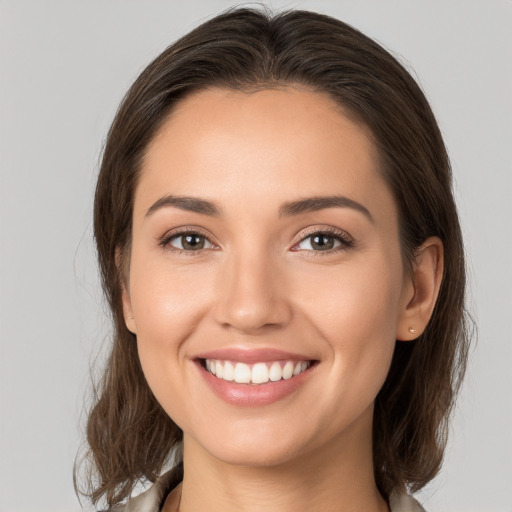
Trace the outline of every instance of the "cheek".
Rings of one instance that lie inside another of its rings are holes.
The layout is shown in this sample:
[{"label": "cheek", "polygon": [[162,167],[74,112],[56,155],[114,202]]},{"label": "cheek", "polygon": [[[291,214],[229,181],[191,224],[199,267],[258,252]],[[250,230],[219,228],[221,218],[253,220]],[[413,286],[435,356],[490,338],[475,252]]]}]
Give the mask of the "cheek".
[{"label": "cheek", "polygon": [[330,392],[334,395],[338,394],[343,401],[353,401],[353,407],[365,407],[371,403],[383,384],[387,375],[396,342],[396,327],[399,310],[401,283],[401,268],[397,265],[376,263],[371,265],[351,266],[350,272],[340,268],[338,272],[332,272],[322,275],[318,273],[302,281],[301,288],[296,290],[296,297],[302,297],[300,308],[314,326],[320,339],[325,341],[331,354],[331,385]]},{"label": "cheek", "polygon": [[316,272],[304,273],[301,279],[297,280],[293,295],[299,299],[301,310],[326,331],[327,339],[343,339],[347,341],[358,339],[371,342],[375,335],[386,338],[394,338],[396,330],[396,323],[398,316],[401,291],[401,269],[396,263],[364,262],[364,264],[342,266],[334,269],[328,268]]},{"label": "cheek", "polygon": [[188,330],[186,326],[193,326],[202,314],[201,305],[204,301],[209,288],[208,283],[210,272],[206,269],[200,273],[193,265],[173,265],[160,256],[153,259],[146,257],[137,258],[136,253],[132,261],[130,280],[130,293],[134,317],[136,321],[138,336],[175,344],[181,341],[175,337],[187,338]]},{"label": "cheek", "polygon": [[179,395],[166,392],[170,386],[179,386],[187,384],[176,370],[186,363],[185,352],[182,348],[190,337],[208,309],[205,303],[208,295],[207,272],[192,272],[193,265],[178,267],[169,265],[167,261],[152,261],[149,257],[138,258],[136,252],[132,258],[130,278],[130,292],[133,314],[137,331],[137,342],[140,361],[146,378],[152,390],[165,409],[170,410],[164,402]]}]

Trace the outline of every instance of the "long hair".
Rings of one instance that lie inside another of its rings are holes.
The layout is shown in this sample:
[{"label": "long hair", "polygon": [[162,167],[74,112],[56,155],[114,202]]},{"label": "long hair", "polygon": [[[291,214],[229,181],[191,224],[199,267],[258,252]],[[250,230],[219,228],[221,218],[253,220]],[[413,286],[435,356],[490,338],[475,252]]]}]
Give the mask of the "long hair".
[{"label": "long hair", "polygon": [[452,192],[450,164],[440,131],[424,93],[403,66],[378,44],[349,25],[327,16],[306,11],[290,11],[274,15],[268,11],[236,8],[212,18],[170,46],[141,73],[124,98],[108,134],[95,194],[94,229],[103,288],[113,315],[112,349],[87,422],[88,457],[91,473],[90,486],[85,492],[95,503],[104,496],[110,507],[126,498],[139,480],[153,481],[169,461],[169,455],[182,439],[182,432],[156,401],[143,375],[137,353],[135,336],[128,331],[123,318],[121,289],[130,251],[133,199],[146,148],[176,104],[192,92],[212,87],[249,91],[294,83],[330,96],[350,116],[368,127],[379,156],[379,170],[391,189],[399,211],[400,242],[405,267],[412,265],[416,249],[430,236],[438,236],[444,244],[445,268],[439,296],[429,324],[418,340],[406,343],[397,341],[389,375],[377,397],[374,412],[373,452],[375,481],[385,497],[393,488],[419,490],[439,472],[446,442],[447,421],[465,369],[469,340],[464,306],[465,268],[461,231]]}]

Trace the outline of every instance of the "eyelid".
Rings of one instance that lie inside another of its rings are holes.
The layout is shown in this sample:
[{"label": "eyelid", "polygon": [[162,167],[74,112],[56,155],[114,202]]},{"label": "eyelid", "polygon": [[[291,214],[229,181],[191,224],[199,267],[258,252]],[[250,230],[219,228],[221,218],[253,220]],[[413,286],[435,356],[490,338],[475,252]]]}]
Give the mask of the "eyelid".
[{"label": "eyelid", "polygon": [[158,245],[172,252],[185,253],[188,255],[197,255],[206,249],[195,250],[197,251],[180,249],[170,245],[171,240],[180,236],[196,234],[205,238],[213,247],[206,250],[218,249],[219,245],[211,234],[206,233],[203,229],[196,226],[181,226],[168,231],[158,239]]},{"label": "eyelid", "polygon": [[299,244],[308,238],[316,234],[325,234],[333,237],[337,239],[341,242],[341,245],[335,248],[324,251],[301,250],[320,255],[323,254],[331,254],[340,250],[345,250],[354,247],[355,242],[352,236],[344,230],[330,226],[314,226],[301,233],[299,238],[293,245],[291,250],[297,252],[302,249],[295,249]]}]

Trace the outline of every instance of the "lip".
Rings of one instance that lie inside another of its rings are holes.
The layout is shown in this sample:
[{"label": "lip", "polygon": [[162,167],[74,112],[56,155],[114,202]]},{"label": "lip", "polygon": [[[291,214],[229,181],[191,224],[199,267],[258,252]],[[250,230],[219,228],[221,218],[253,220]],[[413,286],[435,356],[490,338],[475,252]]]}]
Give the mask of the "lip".
[{"label": "lip", "polygon": [[[248,350],[233,348],[219,349],[199,354],[193,360],[200,376],[211,390],[220,398],[229,404],[241,407],[257,407],[272,404],[286,397],[299,389],[309,379],[317,365],[318,361],[308,356],[272,349],[256,349]],[[313,361],[312,365],[306,370],[298,375],[286,380],[282,380],[275,382],[270,381],[264,384],[242,384],[217,378],[204,367],[204,359],[212,359],[241,362],[248,364],[260,362],[283,361]]]},{"label": "lip", "polygon": [[315,359],[310,356],[299,354],[268,348],[249,349],[233,348],[226,348],[224,349],[218,349],[198,354],[192,358],[196,360],[201,359],[212,359],[241,362],[248,364],[252,364],[260,362],[287,361],[311,361]]}]

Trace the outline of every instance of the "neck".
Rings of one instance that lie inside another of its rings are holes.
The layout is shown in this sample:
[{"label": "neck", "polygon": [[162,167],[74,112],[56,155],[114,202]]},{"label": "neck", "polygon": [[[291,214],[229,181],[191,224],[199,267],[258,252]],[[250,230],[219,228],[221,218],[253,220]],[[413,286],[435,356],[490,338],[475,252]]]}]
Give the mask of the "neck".
[{"label": "neck", "polygon": [[364,510],[370,512],[383,512],[388,510],[386,503],[378,491],[374,480],[371,444],[371,417],[367,428],[361,430],[361,425],[343,432],[341,436],[328,445],[300,455],[276,465],[260,467],[236,466],[214,457],[207,452],[194,440],[184,436],[184,479],[180,490],[181,494],[179,512],[194,512],[205,510],[212,512],[304,512],[314,510],[326,512],[354,512]]}]

